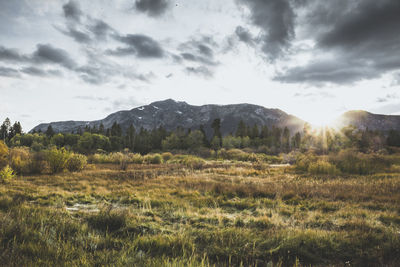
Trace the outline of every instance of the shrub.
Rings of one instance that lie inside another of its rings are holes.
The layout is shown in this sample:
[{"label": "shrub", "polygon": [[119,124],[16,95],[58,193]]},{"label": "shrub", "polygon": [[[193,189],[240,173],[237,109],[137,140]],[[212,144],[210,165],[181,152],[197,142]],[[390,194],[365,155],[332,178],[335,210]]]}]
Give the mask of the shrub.
[{"label": "shrub", "polygon": [[7,166],[3,168],[0,172],[0,180],[3,182],[8,182],[15,176],[13,171],[11,167],[8,164]]},{"label": "shrub", "polygon": [[311,162],[308,167],[308,172],[312,174],[324,174],[335,175],[339,173],[339,171],[336,167],[336,166],[326,161],[320,160],[319,160],[315,162]]},{"label": "shrub", "polygon": [[18,174],[26,174],[30,173],[30,167],[31,155],[29,149],[24,147],[20,147],[16,148],[12,148],[9,152],[10,164],[12,169]]},{"label": "shrub", "polygon": [[205,164],[206,163],[204,159],[195,156],[187,155],[175,155],[169,162],[169,163],[173,163],[182,164],[190,168],[195,169],[202,169]]},{"label": "shrub", "polygon": [[68,159],[69,159],[70,153],[63,148],[60,149],[54,148],[46,152],[48,153],[46,158],[49,165],[52,173],[57,173],[61,172],[65,170]]},{"label": "shrub", "polygon": [[300,154],[297,156],[296,163],[296,170],[301,171],[308,171],[310,164],[317,161],[317,157],[314,155],[310,153],[308,154]]},{"label": "shrub", "polygon": [[9,152],[8,148],[4,142],[2,141],[0,141],[0,170],[8,164],[8,158]]},{"label": "shrub", "polygon": [[162,154],[163,161],[167,161],[171,159],[173,157],[172,153],[168,152],[166,152]]},{"label": "shrub", "polygon": [[358,174],[370,174],[390,169],[391,165],[397,160],[394,158],[390,158],[389,156],[376,154],[366,154],[358,152],[352,149],[341,150],[338,154],[331,155],[329,159],[331,163],[335,164],[341,171],[345,173]]},{"label": "shrub", "polygon": [[134,154],[130,153],[129,156],[132,163],[138,164],[142,164],[144,160],[143,156],[139,154]]},{"label": "shrub", "polygon": [[39,174],[43,172],[48,168],[47,157],[45,153],[46,152],[33,152],[35,153],[31,153],[29,164],[28,173],[31,174]]},{"label": "shrub", "polygon": [[87,159],[84,155],[76,154],[72,154],[67,161],[66,164],[67,169],[71,172],[75,172],[83,170],[86,167],[87,163]]},{"label": "shrub", "polygon": [[163,161],[163,159],[161,155],[159,154],[149,154],[144,157],[144,161],[149,164],[161,164]]}]

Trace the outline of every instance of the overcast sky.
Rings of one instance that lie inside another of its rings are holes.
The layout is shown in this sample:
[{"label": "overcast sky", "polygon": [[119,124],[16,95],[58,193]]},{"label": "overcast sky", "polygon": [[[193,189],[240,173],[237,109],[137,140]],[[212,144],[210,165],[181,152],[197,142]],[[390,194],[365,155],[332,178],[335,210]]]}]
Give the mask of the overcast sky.
[{"label": "overcast sky", "polygon": [[259,104],[269,108],[277,108],[313,123],[320,123],[324,117],[328,121],[347,110],[358,109],[387,114],[400,114],[400,0],[203,0],[91,0],[67,1],[45,0],[0,0],[0,121],[8,117],[13,121],[20,120],[26,132],[40,122],[67,120],[89,120],[100,119],[115,111],[132,108],[155,101],[171,98],[197,105],[212,103],[216,104],[245,103]]}]

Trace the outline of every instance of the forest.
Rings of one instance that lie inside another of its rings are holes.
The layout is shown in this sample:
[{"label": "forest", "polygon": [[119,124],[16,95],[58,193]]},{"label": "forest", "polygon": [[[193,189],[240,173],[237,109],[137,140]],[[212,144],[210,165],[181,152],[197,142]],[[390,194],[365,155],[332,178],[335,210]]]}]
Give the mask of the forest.
[{"label": "forest", "polygon": [[288,128],[263,127],[240,122],[235,133],[221,136],[219,119],[212,122],[213,135],[207,137],[203,128],[168,131],[161,127],[153,130],[136,129],[132,126],[125,131],[116,123],[109,129],[87,127],[74,133],[56,133],[50,125],[45,132],[24,133],[20,123],[11,124],[8,118],[0,127],[0,257],[1,265],[36,266],[50,265],[109,266],[396,266],[400,259],[400,133],[396,131],[383,132],[360,130],[350,126],[341,129],[325,128],[315,129],[306,124],[302,132],[291,133]]}]

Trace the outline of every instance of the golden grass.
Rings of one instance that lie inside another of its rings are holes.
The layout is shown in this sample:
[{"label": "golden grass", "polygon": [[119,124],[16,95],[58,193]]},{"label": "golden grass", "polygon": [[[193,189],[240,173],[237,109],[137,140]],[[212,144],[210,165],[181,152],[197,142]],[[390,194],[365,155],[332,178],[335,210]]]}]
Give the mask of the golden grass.
[{"label": "golden grass", "polygon": [[[400,259],[400,173],[386,173],[364,176],[355,175],[339,176],[317,176],[299,175],[286,168],[261,168],[252,164],[231,162],[210,162],[197,171],[179,164],[166,164],[152,165],[130,164],[126,171],[119,170],[118,166],[110,164],[90,165],[84,172],[20,177],[0,186],[0,217],[8,223],[2,224],[0,233],[2,254],[0,262],[6,265],[47,265],[64,263],[68,265],[88,265],[103,264],[107,265],[172,266],[239,266],[291,265],[342,266],[348,264],[358,266],[395,266]],[[55,253],[50,247],[39,248],[43,242],[50,242],[58,249]],[[29,219],[21,219],[29,212],[36,215]],[[61,231],[55,240],[50,231]],[[40,227],[47,227],[49,232],[40,233]],[[68,222],[75,226],[71,229],[67,227]],[[53,253],[60,258],[52,260]]]}]

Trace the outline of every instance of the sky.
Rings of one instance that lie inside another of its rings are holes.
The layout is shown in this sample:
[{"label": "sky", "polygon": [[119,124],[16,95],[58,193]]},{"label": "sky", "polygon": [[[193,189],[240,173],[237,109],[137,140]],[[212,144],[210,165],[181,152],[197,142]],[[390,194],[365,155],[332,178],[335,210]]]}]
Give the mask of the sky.
[{"label": "sky", "polygon": [[99,120],[113,112],[130,109],[156,101],[170,98],[195,105],[249,103],[282,110],[314,124],[327,124],[345,111],[359,109],[382,114],[400,114],[400,0],[329,0],[179,0],[67,0],[0,0],[0,120],[20,121],[26,132],[39,123],[68,120]]}]

